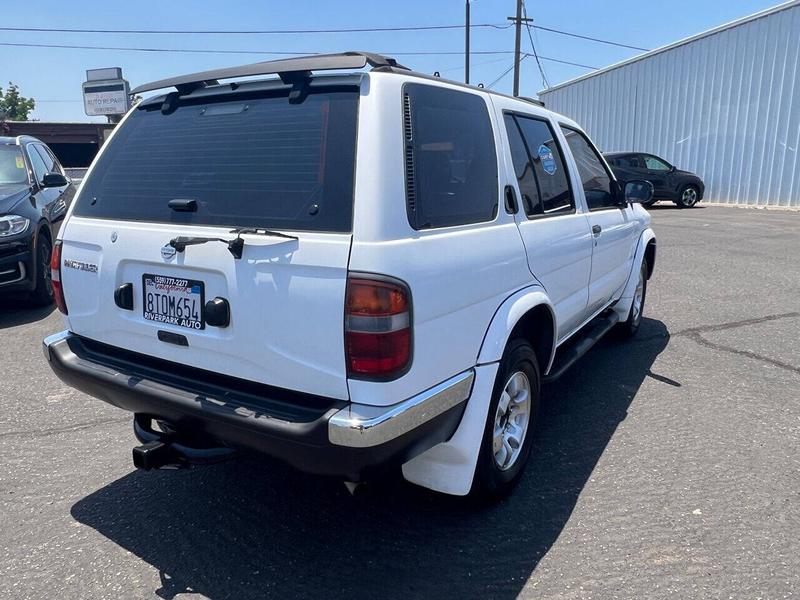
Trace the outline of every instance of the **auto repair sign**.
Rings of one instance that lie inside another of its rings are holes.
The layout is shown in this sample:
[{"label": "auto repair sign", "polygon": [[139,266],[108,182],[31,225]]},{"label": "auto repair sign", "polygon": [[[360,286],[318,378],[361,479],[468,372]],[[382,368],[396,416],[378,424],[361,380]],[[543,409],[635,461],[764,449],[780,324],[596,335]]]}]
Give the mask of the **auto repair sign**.
[{"label": "auto repair sign", "polygon": [[83,94],[85,113],[89,116],[125,114],[130,107],[129,92],[127,81],[118,80],[116,81],[102,82],[92,81],[83,84]]}]

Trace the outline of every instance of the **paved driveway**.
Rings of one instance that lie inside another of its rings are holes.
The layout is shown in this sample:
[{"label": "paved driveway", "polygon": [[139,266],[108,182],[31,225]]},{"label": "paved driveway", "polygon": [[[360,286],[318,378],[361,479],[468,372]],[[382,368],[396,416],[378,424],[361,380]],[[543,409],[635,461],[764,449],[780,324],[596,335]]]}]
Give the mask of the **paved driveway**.
[{"label": "paved driveway", "polygon": [[800,214],[705,207],[687,211],[656,207],[652,212],[659,241],[657,270],[650,286],[644,324],[634,342],[603,341],[562,381],[547,388],[533,460],[517,493],[497,506],[480,510],[397,481],[371,485],[352,498],[341,483],[302,475],[276,464],[246,460],[190,471],[142,473],[131,468],[130,449],[134,442],[129,416],[62,385],[44,365],[39,340],[60,328],[59,316],[7,301],[0,306],[0,598],[368,597],[629,598],[691,597],[784,598],[800,589]]}]

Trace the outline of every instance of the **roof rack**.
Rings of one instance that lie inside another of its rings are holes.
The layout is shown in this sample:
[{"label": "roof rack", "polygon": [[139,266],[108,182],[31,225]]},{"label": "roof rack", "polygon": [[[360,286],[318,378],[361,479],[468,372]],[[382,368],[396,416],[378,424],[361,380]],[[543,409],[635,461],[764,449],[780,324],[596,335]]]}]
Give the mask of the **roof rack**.
[{"label": "roof rack", "polygon": [[532,97],[524,96],[518,96],[517,98],[521,100],[527,101],[536,105],[543,107],[545,107],[545,105],[544,101]]},{"label": "roof rack", "polygon": [[367,52],[350,51],[336,54],[323,54],[255,63],[241,66],[212,70],[155,81],[138,86],[132,90],[131,95],[163,88],[174,87],[181,93],[188,93],[196,89],[218,84],[218,80],[258,75],[277,74],[286,83],[293,83],[309,77],[312,71],[351,69],[359,69],[368,65],[373,68],[390,67],[407,70],[393,58]]}]

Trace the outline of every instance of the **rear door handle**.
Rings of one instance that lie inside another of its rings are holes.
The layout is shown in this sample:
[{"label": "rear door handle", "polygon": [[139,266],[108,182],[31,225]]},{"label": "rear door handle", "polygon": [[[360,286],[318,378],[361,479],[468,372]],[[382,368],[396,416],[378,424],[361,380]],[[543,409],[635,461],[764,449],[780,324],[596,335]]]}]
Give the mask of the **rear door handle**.
[{"label": "rear door handle", "polygon": [[505,188],[505,209],[508,214],[515,214],[518,212],[518,208],[516,198],[516,194],[513,187],[508,184]]},{"label": "rear door handle", "polygon": [[602,227],[599,225],[593,225],[592,228],[592,232],[594,236],[598,236],[600,235],[602,231]]}]

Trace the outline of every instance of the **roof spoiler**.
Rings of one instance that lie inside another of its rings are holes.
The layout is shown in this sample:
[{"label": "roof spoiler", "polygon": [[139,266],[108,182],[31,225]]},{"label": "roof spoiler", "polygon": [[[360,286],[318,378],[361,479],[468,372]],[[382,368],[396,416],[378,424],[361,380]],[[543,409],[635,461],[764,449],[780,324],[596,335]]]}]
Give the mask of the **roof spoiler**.
[{"label": "roof spoiler", "polygon": [[359,69],[368,65],[373,68],[392,67],[409,70],[392,58],[368,52],[350,51],[336,54],[323,54],[255,63],[247,65],[212,70],[155,81],[138,86],[132,90],[131,95],[174,86],[181,93],[188,93],[196,89],[217,84],[218,80],[258,75],[277,74],[286,83],[292,83],[310,76],[313,71]]}]

